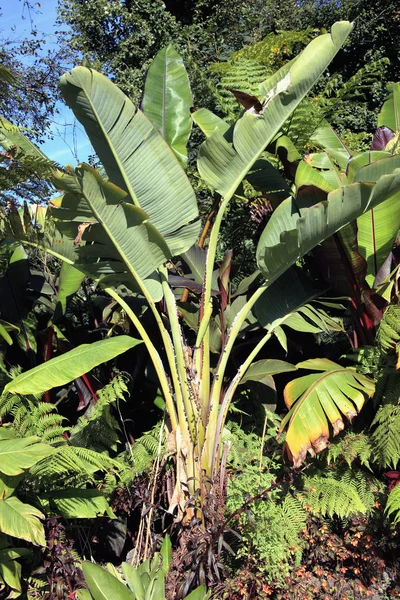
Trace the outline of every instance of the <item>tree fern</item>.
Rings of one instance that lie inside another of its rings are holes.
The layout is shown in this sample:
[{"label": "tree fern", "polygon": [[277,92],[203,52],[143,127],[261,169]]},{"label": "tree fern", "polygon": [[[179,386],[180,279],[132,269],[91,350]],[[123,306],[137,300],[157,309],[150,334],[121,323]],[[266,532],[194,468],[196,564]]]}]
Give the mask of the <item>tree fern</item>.
[{"label": "tree fern", "polygon": [[228,463],[234,468],[239,468],[243,465],[249,464],[259,459],[261,444],[261,437],[253,433],[245,433],[237,423],[229,422],[224,432],[223,441],[225,443],[229,443],[230,445],[228,457]]},{"label": "tree fern", "polygon": [[63,424],[66,420],[64,416],[59,415],[56,407],[51,404],[38,401],[33,397],[13,395],[0,396],[0,418],[7,418],[12,420],[12,428],[18,437],[33,435],[40,437],[42,441],[56,445],[65,443],[65,439],[62,434],[70,429]]},{"label": "tree fern", "polygon": [[392,517],[395,523],[400,523],[400,485],[396,485],[391,491],[388,497],[385,511],[388,515]]},{"label": "tree fern", "polygon": [[[376,387],[374,397],[374,402],[375,406],[382,404],[390,404],[395,405],[399,402],[400,394],[400,371],[394,368],[394,360],[392,360],[392,357],[388,357],[382,361],[384,366],[380,370],[378,374]],[[392,367],[390,363],[393,363]]]},{"label": "tree fern", "polygon": [[310,28],[302,31],[283,31],[269,34],[262,40],[252,45],[248,45],[231,55],[227,62],[210,65],[210,70],[221,78],[215,89],[215,99],[218,108],[231,120],[237,117],[242,108],[228,89],[235,89],[259,97],[259,84],[275,71],[286,63],[305,47],[318,32]]},{"label": "tree fern", "polygon": [[131,445],[129,447],[129,452],[125,452],[117,456],[118,469],[110,469],[104,476],[104,487],[103,491],[105,495],[110,495],[114,491],[116,487],[124,487],[129,486],[136,475],[140,475],[151,467],[159,452],[163,456],[165,452],[164,422],[160,421],[150,431],[146,432]]},{"label": "tree fern", "polygon": [[117,460],[110,458],[107,454],[88,449],[64,444],[66,445],[58,447],[58,452],[50,457],[49,460],[43,460],[37,463],[30,471],[32,482],[41,489],[46,488],[51,484],[51,488],[64,487],[67,478],[69,486],[78,486],[89,483],[96,483],[96,472],[102,472],[113,471],[117,472],[123,467],[122,463]]},{"label": "tree fern", "polygon": [[357,458],[361,464],[370,468],[369,462],[373,452],[369,436],[364,433],[360,433],[348,432],[346,435],[330,444],[327,451],[327,461],[332,463],[344,461],[350,468],[354,462]]},{"label": "tree fern", "polygon": [[303,506],[307,506],[313,513],[331,517],[333,516],[346,517],[360,513],[365,514],[371,510],[374,504],[375,498],[373,492],[374,486],[377,490],[377,484],[372,485],[373,480],[368,478],[365,473],[359,470],[346,469],[334,471],[327,476],[316,475],[304,478],[304,489],[300,495],[303,502]]},{"label": "tree fern", "polygon": [[74,446],[78,446],[92,449],[101,452],[105,450],[116,450],[120,437],[120,428],[116,419],[112,414],[110,408],[112,404],[125,399],[124,395],[127,391],[127,387],[122,375],[115,378],[98,393],[98,401],[89,408],[85,415],[80,418],[76,426],[72,428],[71,432],[70,443]]},{"label": "tree fern", "polygon": [[[123,398],[127,388],[123,378],[118,376],[98,393],[98,402],[91,407],[89,415],[80,418],[76,426],[71,428],[64,425],[65,417],[59,415],[56,407],[49,403],[45,403],[31,396],[7,395],[0,397],[0,417],[11,421],[12,428],[18,437],[34,435],[58,448],[58,452],[45,460],[40,461],[31,469],[29,481],[39,492],[41,489],[63,487],[67,477],[70,485],[85,485],[89,482],[96,483],[96,473],[111,471],[117,473],[124,470],[124,460],[115,460],[108,455],[108,451],[117,448],[119,425],[110,411],[110,405]],[[71,432],[70,441],[64,434]]]},{"label": "tree fern", "polygon": [[376,337],[376,341],[378,348],[387,353],[394,350],[398,347],[400,340],[400,304],[393,304],[388,306],[380,323]]},{"label": "tree fern", "polygon": [[396,468],[398,462],[400,458],[400,405],[387,404],[380,407],[372,424],[373,432],[371,436],[371,443],[374,459],[377,465],[385,468],[389,467]]},{"label": "tree fern", "polygon": [[163,452],[165,442],[164,427],[164,421],[161,421],[155,425],[152,430],[145,432],[142,436],[138,438],[132,446],[130,454],[132,462],[133,469],[135,473],[139,474],[146,470],[150,466],[157,456],[159,451]]},{"label": "tree fern", "polygon": [[242,58],[233,63],[228,71],[224,74],[216,88],[216,98],[217,106],[226,116],[228,120],[234,120],[242,110],[242,108],[234,96],[228,89],[232,89],[244,92],[259,97],[259,84],[267,77],[265,66],[252,59]]},{"label": "tree fern", "polygon": [[[245,432],[240,425],[232,420],[228,422],[224,431],[223,439],[223,443],[229,443],[228,464],[235,469],[240,469],[245,465],[255,464],[260,465],[260,455],[263,443],[264,448],[279,450],[276,440],[276,435],[279,423],[279,417],[273,413],[269,412],[267,418],[267,425],[264,438],[264,444],[260,435],[253,432]],[[261,467],[267,469],[278,468],[279,459],[278,454],[270,453],[266,456],[264,452],[261,458]]]},{"label": "tree fern", "polygon": [[288,546],[294,553],[295,557],[295,566],[299,565],[301,558],[301,546],[299,543],[299,535],[306,525],[307,514],[301,502],[290,494],[286,494],[280,508],[282,516],[282,526]]},{"label": "tree fern", "polygon": [[312,39],[318,35],[318,30],[309,28],[299,31],[280,31],[268,34],[264,39],[251,45],[247,45],[233,54],[231,60],[239,60],[244,58],[257,61],[275,71],[288,62],[291,58],[299,53]]},{"label": "tree fern", "polygon": [[[242,471],[238,476],[231,478],[228,483],[227,500],[227,506],[230,511],[241,510],[238,520],[242,541],[235,554],[236,558],[245,560],[250,553],[257,560],[258,566],[265,574],[265,578],[268,583],[274,580],[283,583],[294,563],[298,565],[301,555],[300,531],[304,529],[307,515],[298,499],[292,497],[290,493],[284,494],[274,486],[275,476],[271,473],[264,471],[260,472],[257,465],[243,465]],[[263,489],[265,493],[261,497],[257,496]]]},{"label": "tree fern", "polygon": [[309,144],[311,135],[321,124],[327,113],[327,108],[321,103],[320,99],[314,99],[310,98],[301,102],[289,119],[285,124],[283,128],[283,133],[288,136],[295,146],[299,151],[304,150]]}]

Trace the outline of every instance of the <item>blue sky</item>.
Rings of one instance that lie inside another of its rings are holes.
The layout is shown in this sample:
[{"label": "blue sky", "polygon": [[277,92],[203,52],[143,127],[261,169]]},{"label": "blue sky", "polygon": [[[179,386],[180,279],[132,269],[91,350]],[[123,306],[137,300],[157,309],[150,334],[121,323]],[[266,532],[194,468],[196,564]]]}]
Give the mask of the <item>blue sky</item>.
[{"label": "blue sky", "polygon": [[[75,120],[72,112],[64,104],[59,105],[60,114],[56,115],[51,130],[54,139],[45,141],[41,148],[51,159],[62,165],[69,163],[76,165],[78,161],[83,161],[87,160],[88,155],[93,153],[92,148],[80,125]],[[0,12],[2,16],[0,20],[0,29],[2,37],[19,39],[31,36],[31,22],[28,10],[24,7],[23,0],[0,0]],[[55,24],[57,16],[57,0],[38,0],[39,7],[35,8],[36,12],[31,14],[33,22],[38,31],[47,36],[47,48],[58,45],[55,33]]]}]

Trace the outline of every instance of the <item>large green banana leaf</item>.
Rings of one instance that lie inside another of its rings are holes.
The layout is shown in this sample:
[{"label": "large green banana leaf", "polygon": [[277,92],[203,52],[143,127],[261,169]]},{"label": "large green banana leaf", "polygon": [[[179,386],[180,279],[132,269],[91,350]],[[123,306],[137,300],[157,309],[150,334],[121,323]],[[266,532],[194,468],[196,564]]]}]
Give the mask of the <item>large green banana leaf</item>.
[{"label": "large green banana leaf", "polygon": [[21,474],[42,459],[53,454],[57,450],[46,444],[40,443],[40,439],[36,437],[23,437],[25,438],[5,439],[0,439],[0,472],[10,476],[15,476]]},{"label": "large green banana leaf", "polygon": [[[367,181],[366,177],[360,177],[359,175],[366,166],[369,166],[377,161],[381,161],[386,158],[390,158],[391,154],[389,152],[381,151],[367,151],[353,156],[349,161],[347,167],[347,177],[348,183],[352,183],[356,181]],[[372,180],[375,182],[379,176],[379,169]],[[370,170],[374,173],[373,169]]]},{"label": "large green banana leaf", "polygon": [[172,254],[177,254],[189,248],[196,240],[199,234],[198,210],[194,192],[181,166],[167,143],[148,119],[117,86],[101,74],[83,67],[77,67],[62,77],[60,85],[62,93],[68,105],[85,128],[91,142],[105,169],[110,181],[129,194],[127,201],[142,209],[150,218],[151,222],[165,238]]},{"label": "large green banana leaf", "polygon": [[[149,220],[145,212],[140,208],[125,201],[127,194],[111,183],[104,182],[98,173],[85,164],[76,171],[82,194],[90,210],[100,227],[93,227],[91,233],[91,239],[95,244],[80,246],[78,254],[84,267],[89,268],[87,260],[96,257],[103,259],[119,258],[124,266],[126,271],[131,273],[134,278],[144,279],[152,273],[169,258],[169,249],[164,239]],[[98,265],[94,263],[95,272],[98,272]]]},{"label": "large green banana leaf", "polygon": [[285,361],[274,359],[264,359],[252,363],[241,380],[241,385],[249,381],[263,382],[268,377],[285,372],[290,372],[296,370],[295,366]]},{"label": "large green banana leaf", "polygon": [[138,279],[156,302],[162,298],[162,289],[156,269],[170,256],[170,250],[165,240],[148,220],[147,215],[138,207],[126,202],[126,193],[110,183],[104,182],[96,171],[87,165],[83,165],[77,169],[76,175],[61,175],[57,177],[57,185],[65,190],[65,195],[50,203],[50,210],[46,211],[44,223],[40,229],[32,228],[27,231],[23,228],[19,216],[12,221],[12,239],[27,243],[50,253],[64,261],[65,266],[60,275],[60,300],[59,309],[63,309],[67,296],[74,292],[85,274],[105,286],[125,284],[135,292],[141,292]]},{"label": "large green banana leaf", "polygon": [[351,157],[351,153],[344,143],[332,128],[325,120],[320,127],[315,130],[310,139],[318,147],[325,150],[329,156],[333,158],[338,164],[342,170],[346,169],[348,161]]},{"label": "large green banana leaf", "polygon": [[[367,262],[367,270],[366,281],[372,287],[376,275],[392,248],[400,227],[400,191],[384,202],[357,218],[358,238],[358,248],[361,255]],[[396,169],[400,169],[400,154],[388,158],[384,158],[361,168],[355,175],[355,181],[374,182],[384,175],[392,173]]]},{"label": "large green banana leaf", "polygon": [[40,394],[55,387],[64,385],[80,377],[95,367],[114,358],[132,348],[142,341],[123,335],[116,337],[98,341],[91,344],[83,344],[68,352],[52,359],[17,376],[5,386],[3,393],[32,394]]},{"label": "large green banana leaf", "polygon": [[156,270],[171,254],[165,240],[151,223],[142,209],[126,201],[126,193],[116,186],[108,182],[104,182],[97,172],[87,165],[82,165],[76,171],[76,178],[68,177],[61,182],[66,190],[70,190],[63,198],[61,207],[52,211],[58,230],[63,234],[62,239],[67,241],[60,248],[57,244],[60,253],[73,262],[76,267],[103,285],[117,285],[124,283],[135,291],[141,291],[138,282],[147,289],[154,300],[158,300],[162,297],[161,285]]},{"label": "large green banana leaf", "polygon": [[400,169],[391,174],[381,177],[375,185],[371,183],[357,183],[332,191],[325,201],[309,206],[306,197],[295,200],[290,198],[281,203],[272,216],[261,236],[257,250],[257,259],[259,267],[268,281],[272,281],[276,279],[302,256],[309,252],[323,241],[370,209],[374,208],[386,200],[390,200],[400,193]]},{"label": "large green banana leaf", "polygon": [[196,110],[192,113],[192,117],[193,121],[197,124],[206,137],[210,137],[217,127],[223,135],[229,130],[231,126],[224,120],[218,116],[208,109],[204,108]]},{"label": "large green banana leaf", "polygon": [[[311,88],[342,46],[352,29],[352,25],[347,22],[340,22],[333,25],[331,34],[322,35],[312,41],[286,71],[282,71],[268,81],[266,85],[261,84],[260,88],[266,96],[263,109],[259,114],[251,109],[246,111],[236,124],[233,134],[233,144],[229,143],[218,129],[204,142],[199,151],[198,168],[203,179],[224,197],[230,198],[254,163],[279,131],[284,123]],[[278,75],[283,77],[280,81]]]},{"label": "large green banana leaf", "polygon": [[80,288],[85,277],[84,273],[73,266],[63,261],[60,272],[58,283],[58,289],[57,304],[54,318],[55,320],[65,314],[68,299],[76,293]]},{"label": "large green banana leaf", "polygon": [[28,504],[24,504],[17,497],[13,496],[4,500],[0,500],[0,531],[5,534],[25,540],[36,545],[45,546],[46,543],[43,526],[39,519],[43,519],[44,515],[36,508]]},{"label": "large green banana leaf", "polygon": [[266,289],[254,305],[253,312],[259,324],[266,329],[273,327],[274,323],[286,318],[293,313],[316,297],[321,294],[321,290],[318,290],[302,272],[302,271],[294,267],[289,269],[276,281]]},{"label": "large green banana leaf", "polygon": [[183,166],[187,166],[187,151],[186,146],[190,134],[192,121],[190,111],[192,104],[192,98],[187,73],[182,59],[171,44],[159,51],[149,69],[147,74],[142,104],[142,109],[147,118],[152,122],[169,145]]},{"label": "large green banana leaf", "polygon": [[136,595],[132,592],[120,581],[105,569],[95,564],[88,562],[84,562],[82,566],[83,572],[91,594],[94,600],[136,600]]},{"label": "large green banana leaf", "polygon": [[[394,195],[390,199],[360,216],[357,220],[357,230],[351,226],[344,228],[339,234],[351,262],[356,279],[361,289],[365,288],[365,280],[371,287],[379,269],[389,254],[400,226],[400,195]],[[400,156],[391,156],[389,152],[375,151],[368,151],[352,157],[344,144],[326,122],[312,136],[314,142],[325,150],[326,154],[318,155],[319,161],[314,165],[325,170],[319,174],[327,178],[326,173],[332,173],[329,181],[335,188],[342,184],[334,170],[334,165],[327,164],[327,159],[331,157],[347,170],[347,179],[349,183],[358,182],[377,182],[380,177],[391,173],[400,166]],[[339,281],[340,273],[344,271],[343,260],[338,254],[334,244],[325,244],[323,254],[325,261],[329,257],[330,272],[333,284],[339,292]],[[326,190],[318,181],[314,168],[312,172],[305,169],[300,178],[299,171],[303,163],[300,163],[296,176],[296,183],[311,184]],[[392,97],[386,110],[390,107],[394,108]],[[337,259],[338,268],[334,270],[333,262]]]},{"label": "large green banana leaf", "polygon": [[330,182],[316,169],[304,161],[300,161],[296,170],[295,183],[298,189],[304,186],[308,186],[312,185],[321,190],[328,192],[332,191],[337,188],[339,184],[339,180],[334,180]]},{"label": "large green banana leaf", "polygon": [[267,330],[274,334],[287,353],[287,337],[283,327],[288,327],[296,331],[311,333],[319,333],[323,331],[334,331],[343,330],[341,324],[329,317],[320,304],[311,304],[311,302],[325,290],[315,288],[299,269],[293,267],[289,269],[270,286],[265,291],[255,304],[253,311],[258,323]]},{"label": "large green banana leaf", "polygon": [[282,421],[280,428],[281,433],[288,425],[285,442],[289,453],[293,460],[295,467],[299,467],[306,457],[307,452],[313,454],[324,449],[330,436],[329,423],[335,436],[344,428],[342,413],[350,420],[360,412],[366,397],[372,397],[375,387],[373,381],[352,369],[343,367],[327,359],[312,359],[296,364],[297,368],[317,371],[318,372],[292,380],[285,388],[284,393],[285,403],[290,410]]},{"label": "large green banana leaf", "polygon": [[[274,208],[284,199],[290,195],[290,189],[287,183],[276,168],[265,158],[261,158],[255,162],[251,170],[246,176],[246,180],[253,186],[256,191],[260,191],[264,193],[268,193],[268,199]],[[231,135],[233,128],[222,119],[207,109],[199,109],[192,114],[192,118],[206,136],[210,137],[217,127],[220,133],[221,132],[228,141],[231,141]],[[296,150],[296,158],[301,158]],[[284,139],[283,135],[280,140]]]},{"label": "large green banana leaf", "polygon": [[388,84],[387,88],[389,92],[389,95],[382,108],[378,116],[378,127],[383,126],[389,127],[391,129],[395,132],[400,130],[400,82]]}]

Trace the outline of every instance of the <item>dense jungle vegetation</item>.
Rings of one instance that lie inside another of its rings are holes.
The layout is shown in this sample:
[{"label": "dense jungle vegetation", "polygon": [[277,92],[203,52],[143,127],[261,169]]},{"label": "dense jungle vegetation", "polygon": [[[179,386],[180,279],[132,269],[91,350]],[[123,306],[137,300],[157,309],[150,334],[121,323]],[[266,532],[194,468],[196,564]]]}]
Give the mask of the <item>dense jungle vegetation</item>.
[{"label": "dense jungle vegetation", "polygon": [[[59,50],[41,55],[43,39],[0,44],[0,598],[103,600],[312,600],[400,599],[400,269],[400,120],[399,7],[396,1],[268,0],[59,0]],[[61,98],[94,147],[87,164],[59,165],[40,149]],[[26,54],[36,61],[27,68]]]}]

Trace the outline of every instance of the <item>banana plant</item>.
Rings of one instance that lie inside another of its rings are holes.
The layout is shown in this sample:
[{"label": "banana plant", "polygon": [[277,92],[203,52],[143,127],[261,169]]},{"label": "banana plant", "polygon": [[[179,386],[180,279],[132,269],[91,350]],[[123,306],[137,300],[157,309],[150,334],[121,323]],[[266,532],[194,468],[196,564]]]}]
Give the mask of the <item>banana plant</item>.
[{"label": "banana plant", "polygon": [[[262,371],[265,377],[296,368],[292,365],[269,359],[253,362],[273,335],[284,341],[284,325],[291,321],[321,322],[320,314],[305,306],[316,293],[307,294],[295,267],[298,260],[324,241],[369,211],[396,198],[400,192],[400,172],[395,170],[372,182],[355,182],[330,191],[323,199],[304,193],[299,199],[284,195],[277,198],[276,208],[262,234],[257,249],[258,272],[253,278],[254,287],[227,308],[229,260],[219,267],[216,263],[218,240],[226,209],[243,180],[257,168],[265,150],[345,42],[353,27],[348,21],[334,24],[331,34],[320,35],[294,60],[260,85],[261,106],[247,109],[231,130],[220,129],[218,122],[199,150],[198,169],[201,178],[221,197],[205,256],[204,276],[201,284],[196,335],[191,343],[182,322],[185,307],[178,306],[169,272],[172,257],[185,256],[195,244],[200,228],[195,195],[178,159],[160,133],[157,118],[154,124],[112,83],[102,75],[84,67],[77,67],[61,78],[61,90],[66,102],[85,129],[105,169],[107,180],[86,164],[53,175],[54,184],[65,192],[58,206],[52,208],[45,226],[40,232],[10,231],[24,245],[42,249],[77,269],[100,285],[126,313],[144,344],[158,376],[169,420],[169,447],[176,451],[176,485],[169,510],[177,512],[177,518],[189,520],[194,514],[203,520],[202,504],[221,479],[222,434],[230,404],[238,387],[247,373]],[[228,376],[231,357],[237,342],[256,321],[261,336],[232,376]],[[158,330],[158,337],[153,337],[128,300],[133,295],[144,297]],[[218,315],[221,323],[221,306],[225,320],[222,346],[216,364],[212,357],[212,324]],[[291,453],[297,461],[327,429],[326,424],[315,419],[311,438]],[[350,417],[362,407],[361,398],[343,395],[337,398],[337,410]],[[318,398],[324,411],[330,398],[321,393]],[[53,359],[46,364],[48,369],[59,369]],[[307,404],[311,412],[316,408],[313,400]],[[340,373],[335,373],[335,383],[340,385]],[[162,298],[164,310],[158,304]]]},{"label": "banana plant", "polygon": [[[165,584],[172,556],[171,550],[172,548],[170,538],[165,536],[160,552],[156,553],[152,559],[148,559],[136,567],[126,562],[122,563],[122,576],[111,563],[106,569],[90,562],[83,562],[82,569],[89,589],[77,591],[79,600],[111,600],[117,598],[121,600],[166,600]],[[203,584],[188,594],[183,597],[187,600],[208,600],[210,593]]]},{"label": "banana plant", "polygon": [[[372,326],[378,323],[382,315],[381,304],[373,296],[392,271],[392,251],[400,226],[400,199],[395,193],[390,201],[376,207],[358,217],[355,222],[338,233],[336,239],[323,244],[316,254],[324,266],[323,271],[333,288],[339,293],[349,293],[357,303],[354,288],[358,289],[358,295],[364,305]],[[400,168],[400,158],[398,149],[400,98],[400,83],[388,85],[389,94],[378,116],[378,126],[370,150],[362,153],[352,153],[326,121],[311,136],[311,142],[319,151],[306,155],[305,160],[300,162],[300,154],[289,160],[293,166],[295,184],[299,194],[303,186],[311,186],[323,194],[356,182],[377,182],[379,178]],[[392,279],[391,284],[378,291],[386,301],[390,301],[390,293],[394,283]]]}]

